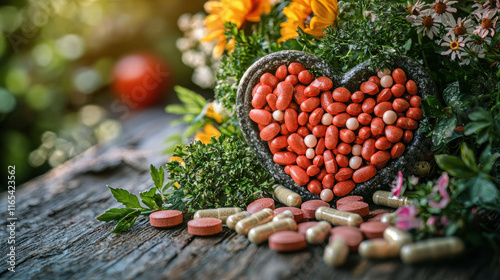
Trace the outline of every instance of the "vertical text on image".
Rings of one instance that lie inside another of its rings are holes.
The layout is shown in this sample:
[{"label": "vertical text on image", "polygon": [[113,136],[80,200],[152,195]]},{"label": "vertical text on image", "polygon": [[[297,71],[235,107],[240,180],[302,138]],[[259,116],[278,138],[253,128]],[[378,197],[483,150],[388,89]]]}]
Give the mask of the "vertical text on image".
[{"label": "vertical text on image", "polygon": [[7,217],[7,227],[9,234],[7,240],[6,240],[9,246],[9,252],[7,255],[8,270],[15,273],[16,259],[16,248],[15,244],[16,238],[16,223],[17,219],[16,214],[16,200],[15,193],[16,189],[15,174],[15,165],[9,165],[8,168],[7,182],[8,184],[8,193],[7,198],[8,202]]}]

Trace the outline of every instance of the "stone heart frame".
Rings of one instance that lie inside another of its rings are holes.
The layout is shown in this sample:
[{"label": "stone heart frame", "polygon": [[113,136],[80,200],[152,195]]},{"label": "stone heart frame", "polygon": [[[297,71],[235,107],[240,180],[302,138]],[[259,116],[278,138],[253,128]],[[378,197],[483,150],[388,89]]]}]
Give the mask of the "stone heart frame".
[{"label": "stone heart frame", "polygon": [[[238,89],[236,103],[236,110],[238,119],[244,138],[260,162],[273,176],[278,182],[295,192],[299,193],[304,200],[319,199],[319,196],[309,192],[306,186],[300,186],[294,182],[290,175],[286,174],[283,166],[279,165],[273,161],[273,155],[269,149],[267,142],[260,139],[258,125],[250,119],[249,112],[253,108],[251,104],[252,98],[252,90],[264,73],[274,73],[280,65],[288,65],[293,62],[302,63],[307,69],[320,70],[323,76],[329,77],[333,82],[333,88],[342,86],[353,92],[359,90],[361,83],[368,80],[372,76],[376,75],[376,71],[372,70],[368,59],[345,74],[336,71],[326,62],[311,54],[299,51],[281,51],[264,56],[249,67],[241,79]],[[414,163],[420,159],[422,152],[429,149],[430,142],[423,133],[417,130],[412,141],[407,145],[403,155],[395,160],[391,160],[387,166],[377,172],[373,178],[357,185],[348,195],[360,195],[368,199],[365,201],[371,201],[371,196],[376,190],[387,189],[400,169],[404,175],[409,175],[413,168]],[[411,58],[405,57],[398,57],[389,62],[392,69],[399,68],[404,70],[408,78],[416,82],[419,90],[418,95],[424,100],[428,94],[436,96],[437,91],[431,77],[423,67]],[[339,198],[335,197],[331,202],[332,204]]]}]

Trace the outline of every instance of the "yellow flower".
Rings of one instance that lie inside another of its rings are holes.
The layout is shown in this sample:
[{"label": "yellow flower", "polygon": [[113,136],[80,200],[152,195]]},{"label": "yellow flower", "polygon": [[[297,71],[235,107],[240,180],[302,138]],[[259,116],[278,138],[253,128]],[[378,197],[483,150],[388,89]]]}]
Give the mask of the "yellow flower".
[{"label": "yellow flower", "polygon": [[295,39],[298,34],[297,32],[298,26],[305,32],[314,36],[319,37],[323,36],[323,29],[330,25],[334,25],[337,18],[338,10],[337,0],[292,0],[289,6],[283,9],[283,13],[287,18],[286,22],[281,23],[281,37],[279,40],[280,43],[289,39]]},{"label": "yellow flower", "polygon": [[210,140],[212,136],[215,136],[217,139],[220,135],[220,134],[219,130],[209,123],[208,123],[203,127],[203,131],[197,132],[195,135],[194,139],[197,140],[198,140],[205,144],[210,143]]},{"label": "yellow flower", "polygon": [[223,118],[221,114],[216,111],[213,103],[211,103],[208,108],[206,114],[207,117],[214,119],[217,123],[221,123],[223,122]]},{"label": "yellow flower", "polygon": [[[171,157],[168,161],[170,162],[171,161],[177,161],[181,163],[181,165],[185,167],[185,163],[183,161],[180,157],[176,157],[175,156]],[[175,188],[177,188],[181,185],[179,183],[175,182],[174,183]]]},{"label": "yellow flower", "polygon": [[220,57],[224,51],[224,49],[232,50],[234,47],[234,42],[229,42],[228,44],[224,34],[225,30],[225,22],[229,22],[235,24],[239,29],[246,21],[255,22],[260,21],[260,16],[263,14],[269,13],[271,9],[271,3],[267,0],[211,0],[206,2],[204,7],[206,12],[209,14],[205,20],[205,24],[207,31],[207,35],[201,41],[209,41],[218,40],[218,41],[213,51],[213,57]]}]

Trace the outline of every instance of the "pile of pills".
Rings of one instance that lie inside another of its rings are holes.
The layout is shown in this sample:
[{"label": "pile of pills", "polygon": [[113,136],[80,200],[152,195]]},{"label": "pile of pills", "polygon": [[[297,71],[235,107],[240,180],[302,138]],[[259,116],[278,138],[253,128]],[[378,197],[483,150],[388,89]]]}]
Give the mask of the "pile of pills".
[{"label": "pile of pills", "polygon": [[[400,257],[404,263],[414,263],[443,258],[461,253],[464,249],[463,241],[455,237],[436,238],[414,243],[411,235],[393,226],[394,213],[383,210],[370,211],[369,206],[360,196],[347,196],[337,201],[336,208],[321,200],[311,200],[303,203],[299,195],[277,184],[274,188],[274,198],[262,198],[251,203],[244,212],[241,208],[225,208],[198,210],[187,224],[188,233],[198,236],[210,236],[222,232],[224,223],[231,229],[242,235],[246,235],[249,241],[255,244],[261,244],[267,241],[270,249],[280,252],[291,252],[305,249],[308,244],[313,245],[327,244],[324,250],[324,262],[333,266],[342,266],[351,252],[358,252],[363,258],[374,259],[382,259]],[[182,223],[182,212],[174,210],[156,211],[150,215],[151,226],[162,228],[173,227]],[[396,197],[386,191],[377,191],[373,196],[373,203],[380,205],[395,208],[409,204],[407,197]],[[275,208],[275,200],[286,206]]]},{"label": "pile of pills", "polygon": [[320,196],[322,200],[329,202],[335,196],[346,196],[359,183],[369,180],[392,159],[400,157],[405,152],[405,146],[412,141],[414,131],[423,117],[423,113],[420,107],[421,99],[417,94],[418,90],[416,83],[407,77],[405,72],[399,68],[392,70],[384,69],[361,84],[358,91],[351,93],[347,88],[341,87],[334,88],[332,80],[324,76],[315,78],[301,63],[279,66],[275,73],[264,73],[252,91],[252,107],[248,116],[258,125],[261,140],[267,141],[275,163],[285,166],[284,170],[299,186],[306,186],[310,192]]}]

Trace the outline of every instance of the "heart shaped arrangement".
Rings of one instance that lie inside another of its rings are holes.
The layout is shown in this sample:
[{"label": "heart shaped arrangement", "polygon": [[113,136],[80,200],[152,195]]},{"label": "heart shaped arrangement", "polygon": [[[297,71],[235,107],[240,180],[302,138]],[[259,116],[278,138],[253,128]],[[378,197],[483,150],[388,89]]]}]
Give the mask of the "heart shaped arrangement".
[{"label": "heart shaped arrangement", "polygon": [[[261,162],[279,182],[300,194],[304,200],[317,199],[320,194],[324,200],[330,201],[332,192],[322,190],[331,189],[337,198],[350,194],[369,196],[376,190],[386,188],[398,170],[408,171],[420,155],[424,145],[421,133],[417,131],[419,121],[424,118],[420,105],[422,99],[429,94],[435,94],[435,89],[430,78],[419,64],[409,58],[401,57],[391,62],[394,69],[376,72],[370,69],[369,61],[359,65],[344,75],[339,74],[329,68],[327,63],[310,54],[296,51],[282,51],[263,57],[249,68],[240,82],[237,99],[237,115],[245,138]],[[323,73],[315,78],[311,73]]]}]

